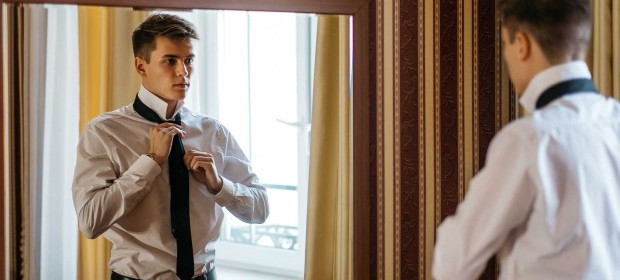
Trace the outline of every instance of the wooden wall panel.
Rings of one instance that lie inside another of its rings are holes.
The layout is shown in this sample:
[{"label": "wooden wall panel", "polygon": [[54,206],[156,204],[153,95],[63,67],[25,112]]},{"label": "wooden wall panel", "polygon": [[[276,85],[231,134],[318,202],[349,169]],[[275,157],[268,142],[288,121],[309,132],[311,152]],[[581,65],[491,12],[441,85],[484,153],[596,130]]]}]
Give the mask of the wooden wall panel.
[{"label": "wooden wall panel", "polygon": [[[369,64],[368,83],[369,97],[363,97],[369,101],[369,111],[367,114],[370,118],[368,123],[369,129],[369,164],[368,168],[369,176],[369,182],[378,182],[377,153],[377,76],[377,59],[375,55],[377,52],[377,45],[376,41],[377,35],[377,6],[375,0],[369,0],[369,36],[370,40],[369,49]],[[370,217],[368,230],[369,232],[369,277],[366,279],[378,279],[378,267],[377,263],[378,249],[378,240],[377,231],[378,225],[377,208],[377,184],[370,183],[368,196],[370,201],[369,205]]]},{"label": "wooden wall panel", "polygon": [[[395,212],[394,238],[395,242],[394,257],[394,266],[396,279],[431,279],[432,254],[427,252],[433,248],[436,228],[447,216],[454,214],[467,189],[468,179],[484,166],[488,146],[495,133],[510,120],[515,118],[516,99],[508,84],[506,74],[502,70],[498,20],[494,0],[394,0],[394,34],[393,46],[383,46],[394,48],[394,104],[380,104],[389,113],[391,108],[395,120],[393,129],[395,140],[394,150]],[[491,260],[481,279],[496,279],[498,270],[495,261]],[[435,227],[429,231],[429,224]]]},{"label": "wooden wall panel", "polygon": [[[500,89],[496,87],[496,75],[502,75],[496,72],[496,62],[502,58],[496,57],[495,8],[494,0],[477,0],[477,30],[478,48],[476,49],[478,60],[478,101],[479,99],[478,116],[479,127],[478,136],[478,160],[479,164],[475,171],[476,172],[484,166],[487,152],[490,143],[494,135],[501,127],[501,105],[502,99],[500,93]],[[492,258],[489,262],[480,279],[496,279],[498,270],[497,267],[496,259]]]},{"label": "wooden wall panel", "polygon": [[420,90],[423,86],[420,82],[420,74],[423,63],[423,49],[420,44],[420,37],[424,37],[419,21],[424,9],[423,1],[414,1],[396,0],[400,2],[395,14],[396,26],[395,30],[398,34],[399,40],[396,45],[395,56],[398,60],[394,69],[397,79],[395,91],[395,99],[397,103],[395,107],[396,135],[397,141],[395,153],[399,155],[400,161],[394,164],[400,173],[396,178],[396,195],[401,198],[395,200],[400,202],[395,205],[398,219],[396,223],[397,245],[396,252],[401,255],[395,257],[399,271],[395,271],[398,279],[418,279],[420,274],[420,251],[423,247],[423,236],[420,236],[420,201],[424,198],[420,196],[420,188],[424,185],[420,183],[420,159],[424,157],[420,152],[421,145],[420,140]]},{"label": "wooden wall panel", "polygon": [[458,85],[461,74],[458,67],[458,31],[458,6],[460,1],[452,0],[448,1],[441,1],[440,10],[440,60],[438,69],[440,80],[439,90],[440,106],[440,119],[438,120],[440,128],[440,155],[441,159],[440,174],[439,188],[436,204],[440,207],[436,209],[439,216],[436,224],[448,215],[453,214],[459,201],[458,190],[459,184],[458,180],[459,172],[459,132],[458,122],[460,113],[458,109],[459,101]]}]

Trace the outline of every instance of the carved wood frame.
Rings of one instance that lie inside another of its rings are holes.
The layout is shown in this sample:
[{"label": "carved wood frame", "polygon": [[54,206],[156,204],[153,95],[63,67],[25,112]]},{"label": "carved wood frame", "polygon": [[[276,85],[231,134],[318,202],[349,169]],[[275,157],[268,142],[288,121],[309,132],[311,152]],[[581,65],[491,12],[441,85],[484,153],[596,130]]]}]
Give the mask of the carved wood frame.
[{"label": "carved wood frame", "polygon": [[[149,0],[0,0],[0,38],[3,38],[2,30],[3,18],[2,3],[39,3],[120,6],[143,8],[191,8],[271,11],[335,14],[344,14],[352,16],[353,28],[353,181],[355,191],[353,195],[353,211],[354,279],[366,280],[376,278],[376,259],[377,247],[375,230],[377,217],[376,208],[377,171],[376,156],[376,92],[377,78],[375,54],[376,48],[375,0],[198,0],[177,0],[173,1]],[[6,234],[8,230],[4,223],[0,223],[0,272],[9,269],[20,270],[22,265],[18,259],[19,243],[19,231]],[[5,127],[4,121],[0,121],[0,131],[7,129],[19,130],[20,112],[9,109],[6,113],[4,108],[17,108],[16,103],[5,104],[16,91],[11,90],[5,91],[3,76],[5,72],[3,55],[0,55],[0,115],[7,113],[13,126]],[[4,193],[20,190],[19,182],[5,183],[7,178],[19,177],[21,160],[17,157],[9,159],[7,167],[5,163],[5,149],[0,147],[0,184]],[[6,144],[11,149],[20,138],[10,133],[8,139],[2,139],[2,147]],[[0,215],[4,218],[9,216],[5,212],[5,199],[0,199]],[[20,221],[9,221],[9,228],[21,228]],[[7,258],[9,267],[5,267]]]}]

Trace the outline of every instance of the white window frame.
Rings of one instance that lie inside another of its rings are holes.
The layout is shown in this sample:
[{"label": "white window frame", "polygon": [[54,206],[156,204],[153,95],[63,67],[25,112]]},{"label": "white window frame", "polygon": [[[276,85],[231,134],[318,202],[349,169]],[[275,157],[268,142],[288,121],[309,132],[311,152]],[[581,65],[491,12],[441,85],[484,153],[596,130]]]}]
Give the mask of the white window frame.
[{"label": "white window frame", "polygon": [[[307,15],[296,15],[297,28],[297,81],[307,81],[297,83],[297,120],[280,120],[285,125],[297,126],[298,142],[298,180],[297,184],[298,230],[298,250],[288,250],[238,243],[222,240],[216,242],[216,265],[303,279],[305,256],[307,203],[308,191],[309,149],[311,112],[311,98],[313,75],[314,50],[316,34],[316,17],[311,17]],[[206,56],[207,69],[200,69],[191,80],[199,79],[206,82],[206,86],[201,81],[200,92],[204,97],[198,98],[198,110],[206,113],[210,116],[218,118],[221,108],[213,104],[218,104],[218,49],[222,47],[219,43],[213,43],[218,41],[218,32],[223,32],[218,24],[217,12],[209,11],[207,17],[197,17],[205,22],[197,24],[205,26],[200,33],[202,49],[201,56]]]}]

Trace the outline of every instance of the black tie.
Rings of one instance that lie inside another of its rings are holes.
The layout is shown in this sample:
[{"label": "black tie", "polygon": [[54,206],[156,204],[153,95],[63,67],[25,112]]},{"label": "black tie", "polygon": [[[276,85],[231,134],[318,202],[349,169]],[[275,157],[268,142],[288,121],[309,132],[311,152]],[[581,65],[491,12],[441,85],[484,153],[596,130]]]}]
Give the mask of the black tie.
[{"label": "black tie", "polygon": [[[181,140],[178,136],[174,136],[172,146],[168,159],[169,169],[169,177],[171,193],[171,201],[170,205],[171,211],[171,217],[172,233],[177,242],[177,261],[176,274],[183,280],[192,278],[194,271],[194,264],[190,224],[189,209],[189,173],[183,161],[184,151],[183,145]],[[148,107],[136,96],[133,106],[134,110],[141,116],[150,121],[160,124],[166,122],[170,122],[181,126],[181,119],[179,113],[170,121],[162,120],[153,110]]]},{"label": "black tie", "polygon": [[550,103],[554,100],[563,96],[576,93],[598,92],[594,84],[591,79],[581,78],[583,79],[575,79],[562,82],[554,85],[544,91],[538,99],[536,103],[536,109],[540,109]]}]

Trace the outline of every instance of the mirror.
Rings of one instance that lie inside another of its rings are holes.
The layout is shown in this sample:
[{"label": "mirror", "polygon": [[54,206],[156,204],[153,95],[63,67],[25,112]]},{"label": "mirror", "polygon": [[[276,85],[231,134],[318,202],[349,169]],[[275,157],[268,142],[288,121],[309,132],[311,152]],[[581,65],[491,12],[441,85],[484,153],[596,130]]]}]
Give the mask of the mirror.
[{"label": "mirror", "polygon": [[[191,1],[178,1],[162,8],[207,8],[271,10],[280,11],[345,13],[353,15],[354,29],[354,52],[353,89],[354,99],[353,104],[354,126],[354,184],[356,188],[354,195],[354,222],[355,272],[365,276],[356,277],[355,279],[365,279],[369,273],[365,273],[369,268],[370,245],[368,224],[369,216],[369,193],[370,183],[368,171],[372,165],[369,158],[371,154],[372,132],[368,130],[371,117],[369,110],[372,101],[369,96],[369,80],[372,76],[369,70],[368,57],[370,37],[368,33],[368,4],[364,1],[342,1],[336,4],[328,4],[315,1],[297,1],[293,3],[277,2],[272,1],[268,4],[252,2],[234,1],[228,1],[224,3],[218,3]],[[107,101],[116,105],[127,103],[113,97]],[[279,118],[282,124],[292,123],[287,118]],[[31,212],[36,212],[32,207],[39,204],[30,204]],[[43,198],[37,197],[33,202],[37,203]],[[3,95],[11,93],[3,88]],[[42,227],[44,227],[45,219],[41,218]],[[213,102],[205,102],[207,108]],[[114,75],[124,75],[115,71]],[[127,1],[126,5],[133,5]],[[34,178],[34,180],[41,180],[41,178]],[[35,116],[39,118],[45,118],[42,116]],[[209,76],[204,79],[209,80]],[[27,252],[25,257],[29,257]]]}]

